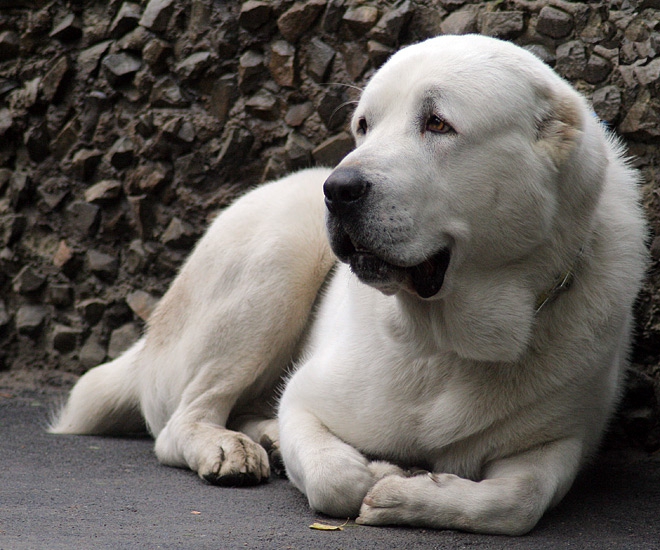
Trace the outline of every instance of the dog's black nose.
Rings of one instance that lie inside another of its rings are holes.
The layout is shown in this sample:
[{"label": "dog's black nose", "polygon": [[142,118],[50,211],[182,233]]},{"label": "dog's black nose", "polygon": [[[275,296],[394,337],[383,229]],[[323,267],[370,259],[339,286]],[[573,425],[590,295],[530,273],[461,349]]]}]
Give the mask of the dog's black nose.
[{"label": "dog's black nose", "polygon": [[370,187],[370,183],[365,179],[359,170],[352,168],[339,168],[334,170],[325,182],[323,188],[326,199],[326,205],[330,212],[334,214],[343,209],[356,205],[357,202],[366,195]]}]

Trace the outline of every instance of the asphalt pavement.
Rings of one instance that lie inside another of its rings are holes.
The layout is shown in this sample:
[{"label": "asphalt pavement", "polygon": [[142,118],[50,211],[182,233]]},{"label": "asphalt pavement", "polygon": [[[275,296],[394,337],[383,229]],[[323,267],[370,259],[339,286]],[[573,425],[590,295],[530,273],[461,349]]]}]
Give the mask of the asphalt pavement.
[{"label": "asphalt pavement", "polygon": [[309,528],[315,521],[338,526],[342,522],[311,512],[303,496],[286,480],[272,478],[269,483],[254,488],[228,489],[208,485],[191,472],[159,465],[152,451],[153,441],[148,438],[107,438],[87,436],[58,436],[47,434],[44,428],[56,393],[1,390],[0,395],[0,550],[36,549],[239,549],[502,549],[660,549],[660,457],[626,450],[604,452],[580,477],[560,506],[547,514],[530,534],[517,538],[395,527],[364,527],[350,522],[337,531],[322,531]]}]

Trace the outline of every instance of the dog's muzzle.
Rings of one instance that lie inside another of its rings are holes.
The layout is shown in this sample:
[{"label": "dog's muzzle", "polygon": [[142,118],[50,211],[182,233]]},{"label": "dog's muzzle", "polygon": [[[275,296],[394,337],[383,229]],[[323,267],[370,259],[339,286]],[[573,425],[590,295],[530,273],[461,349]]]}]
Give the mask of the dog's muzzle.
[{"label": "dog's muzzle", "polygon": [[423,298],[430,298],[438,293],[442,287],[451,256],[448,249],[443,248],[420,263],[412,266],[394,263],[390,258],[384,259],[382,255],[359,242],[359,236],[353,236],[359,231],[352,231],[347,228],[359,227],[359,220],[365,200],[372,186],[359,170],[351,168],[339,168],[332,173],[324,184],[325,201],[328,212],[327,226],[332,249],[341,261],[350,265],[352,272],[364,283],[390,294],[396,289],[403,288]]}]

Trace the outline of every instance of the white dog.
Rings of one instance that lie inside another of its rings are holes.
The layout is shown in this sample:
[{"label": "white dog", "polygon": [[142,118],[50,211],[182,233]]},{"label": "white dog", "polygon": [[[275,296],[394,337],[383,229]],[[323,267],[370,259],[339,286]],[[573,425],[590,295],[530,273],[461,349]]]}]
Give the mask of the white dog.
[{"label": "white dog", "polygon": [[[267,452],[257,442],[276,452],[279,445],[289,477],[318,511],[368,524],[405,524],[491,533],[524,534],[567,492],[581,464],[594,452],[619,395],[629,348],[632,306],[645,269],[645,227],[638,201],[638,179],[580,95],[533,55],[513,45],[480,36],[442,36],[404,49],[386,63],[365,89],[351,123],[358,147],[331,173],[317,168],[253,190],[217,218],[154,313],[145,337],[121,358],[90,371],[80,380],[52,430],[59,433],[108,433],[137,429],[143,421],[156,438],[156,455],[165,464],[187,466],[218,485],[257,482],[269,476]],[[290,364],[299,365],[287,383],[279,405],[279,435],[272,413],[274,389]],[[323,227],[324,194],[330,247],[341,262],[336,269]]]}]

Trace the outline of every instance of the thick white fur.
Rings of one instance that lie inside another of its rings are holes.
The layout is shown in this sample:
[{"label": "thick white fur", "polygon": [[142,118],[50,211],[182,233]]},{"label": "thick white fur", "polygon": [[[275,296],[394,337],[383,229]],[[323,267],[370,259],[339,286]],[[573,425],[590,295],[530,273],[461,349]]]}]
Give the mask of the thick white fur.
[{"label": "thick white fur", "polygon": [[[280,446],[289,477],[318,511],[368,524],[405,524],[491,533],[522,534],[567,492],[581,464],[593,453],[617,401],[629,347],[632,306],[645,268],[644,223],[638,202],[637,179],[582,97],[534,56],[510,44],[477,36],[444,36],[401,50],[380,70],[365,89],[352,122],[358,146],[338,167],[356,169],[371,182],[370,202],[358,225],[359,241],[397,265],[416,265],[443,248],[451,249],[451,261],[439,294],[423,300],[397,279],[380,291],[364,284],[342,263],[330,278],[315,315],[312,306],[333,261],[323,230],[321,183],[329,173],[322,170],[303,172],[253,191],[219,216],[190,258],[155,313],[144,339],[119,359],[91,371],[79,381],[52,431],[60,433],[107,433],[138,425],[142,417],[156,438],[156,455],[164,463],[189,467],[214,483],[262,479],[269,473],[265,452],[253,441],[277,441],[277,431],[263,407],[286,366],[294,360],[299,365],[287,383],[279,407]],[[573,267],[573,285],[536,313],[538,299]],[[445,135],[425,130],[429,114],[441,115],[456,131]],[[243,429],[249,438],[226,427]]]}]

